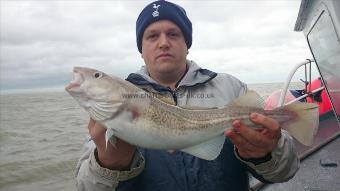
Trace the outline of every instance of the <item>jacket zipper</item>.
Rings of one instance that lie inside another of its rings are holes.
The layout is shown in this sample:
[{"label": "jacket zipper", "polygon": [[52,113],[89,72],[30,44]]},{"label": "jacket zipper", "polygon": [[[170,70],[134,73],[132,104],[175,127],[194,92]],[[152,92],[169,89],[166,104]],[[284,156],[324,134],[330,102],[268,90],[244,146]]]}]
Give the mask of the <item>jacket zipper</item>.
[{"label": "jacket zipper", "polygon": [[172,90],[169,88],[168,88],[170,93],[171,93],[172,96],[176,106],[177,106],[177,88],[173,90]]}]

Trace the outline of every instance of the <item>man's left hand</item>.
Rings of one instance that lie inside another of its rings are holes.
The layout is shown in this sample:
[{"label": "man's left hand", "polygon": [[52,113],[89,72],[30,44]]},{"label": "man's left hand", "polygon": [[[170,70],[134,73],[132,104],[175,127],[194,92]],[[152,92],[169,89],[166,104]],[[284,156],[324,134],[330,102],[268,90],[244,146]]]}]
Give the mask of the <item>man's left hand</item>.
[{"label": "man's left hand", "polygon": [[247,126],[239,120],[232,121],[232,128],[230,128],[225,131],[225,135],[230,139],[237,149],[239,156],[245,159],[252,159],[261,158],[265,156],[271,152],[275,149],[279,140],[281,136],[281,129],[278,122],[273,119],[257,113],[252,113],[250,116],[251,121],[262,127],[257,128],[251,128]]}]

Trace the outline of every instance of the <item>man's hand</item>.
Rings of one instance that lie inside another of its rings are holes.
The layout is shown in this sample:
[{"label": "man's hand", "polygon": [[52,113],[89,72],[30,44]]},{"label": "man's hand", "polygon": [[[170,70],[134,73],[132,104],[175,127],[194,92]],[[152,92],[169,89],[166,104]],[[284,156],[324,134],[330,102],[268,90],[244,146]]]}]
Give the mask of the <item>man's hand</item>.
[{"label": "man's hand", "polygon": [[224,134],[230,139],[237,149],[238,154],[245,159],[253,159],[260,158],[265,156],[276,148],[278,141],[281,136],[281,129],[278,122],[273,119],[257,113],[252,113],[249,118],[256,124],[262,126],[262,128],[249,128],[239,120],[235,120],[232,124],[233,128],[227,129]]},{"label": "man's hand", "polygon": [[118,138],[115,147],[109,143],[108,144],[106,149],[105,136],[106,128],[105,128],[94,120],[90,119],[88,126],[90,136],[96,145],[98,154],[98,161],[101,166],[107,168],[114,170],[124,170],[128,169],[134,155],[136,148],[136,147],[129,144],[119,139]]}]

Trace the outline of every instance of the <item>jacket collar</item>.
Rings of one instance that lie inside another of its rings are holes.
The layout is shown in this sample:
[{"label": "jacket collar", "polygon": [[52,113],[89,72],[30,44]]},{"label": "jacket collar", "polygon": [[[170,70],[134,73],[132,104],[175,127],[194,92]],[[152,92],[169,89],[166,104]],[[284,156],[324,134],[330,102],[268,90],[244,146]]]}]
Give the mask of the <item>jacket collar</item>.
[{"label": "jacket collar", "polygon": [[[180,82],[178,86],[179,87],[185,86],[188,87],[206,83],[211,80],[217,76],[217,73],[213,72],[209,70],[200,68],[194,61],[187,61],[188,70]],[[143,86],[147,86],[149,85],[153,87],[157,92],[171,91],[170,88],[166,87],[160,85],[150,77],[147,71],[145,66],[142,66],[140,70],[135,73],[132,73],[128,76],[126,80],[136,85]]]}]

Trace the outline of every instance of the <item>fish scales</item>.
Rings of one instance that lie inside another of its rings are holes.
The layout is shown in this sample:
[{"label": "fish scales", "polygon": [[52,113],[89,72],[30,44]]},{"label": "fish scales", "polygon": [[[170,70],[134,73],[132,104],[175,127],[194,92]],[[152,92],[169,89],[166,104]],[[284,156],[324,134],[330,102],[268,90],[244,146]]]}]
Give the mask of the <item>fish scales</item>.
[{"label": "fish scales", "polygon": [[[164,107],[166,106],[160,107],[156,100],[155,102],[151,101],[151,104],[149,108],[145,110],[140,117],[146,120],[153,121],[156,129],[167,131],[171,129],[176,129],[180,134],[191,131],[196,130],[211,128],[216,128],[212,125],[218,125],[220,122],[220,126],[225,126],[229,121],[225,118],[223,110],[219,110],[218,113],[219,119],[205,111],[190,111],[189,115],[187,111],[174,106],[169,105],[166,107],[173,107],[174,112],[170,109]],[[190,116],[201,116],[201,118],[191,118]],[[196,119],[201,119],[197,121]],[[201,120],[205,119],[205,121]]]}]

